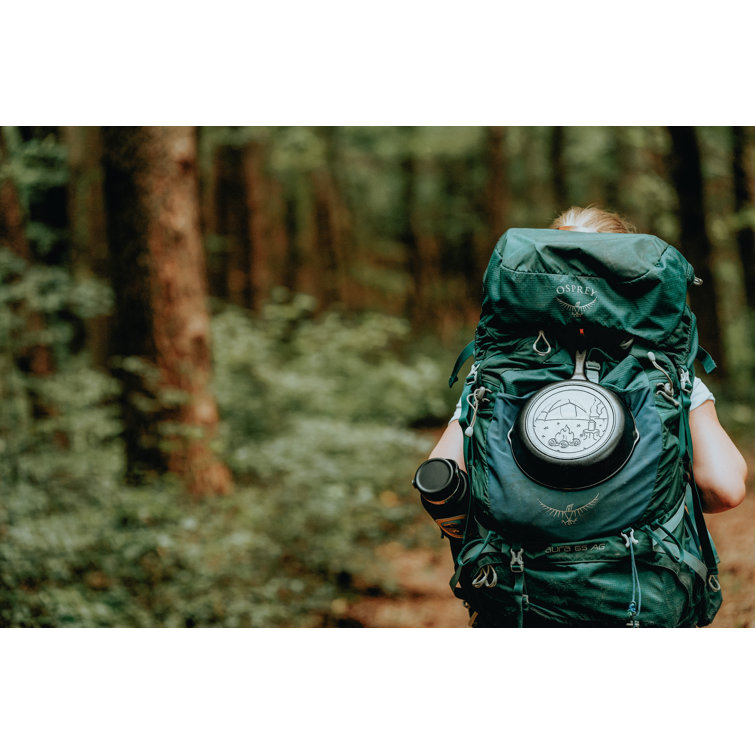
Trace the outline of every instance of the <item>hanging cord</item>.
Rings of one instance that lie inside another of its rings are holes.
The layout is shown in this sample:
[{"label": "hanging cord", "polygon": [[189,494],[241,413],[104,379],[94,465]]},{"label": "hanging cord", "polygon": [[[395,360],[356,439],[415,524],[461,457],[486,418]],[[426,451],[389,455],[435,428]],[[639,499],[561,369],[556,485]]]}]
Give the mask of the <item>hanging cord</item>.
[{"label": "hanging cord", "polygon": [[542,329],[538,331],[538,335],[532,345],[533,351],[541,356],[546,356],[551,352],[552,348],[545,335],[544,331]]},{"label": "hanging cord", "polygon": [[498,577],[494,567],[490,563],[480,568],[476,576],[472,581],[473,587],[478,589],[484,587],[490,588],[495,587],[498,581]]},{"label": "hanging cord", "polygon": [[478,412],[481,403],[489,403],[490,399],[485,398],[485,394],[489,390],[482,386],[477,388],[467,396],[467,402],[474,412],[470,423],[464,432],[465,436],[471,438],[473,434],[475,424],[477,420]]},{"label": "hanging cord", "polygon": [[647,356],[656,369],[660,371],[667,379],[666,383],[661,382],[656,384],[656,394],[661,394],[675,406],[677,409],[680,405],[679,401],[674,397],[674,391],[673,382],[669,374],[659,363],[654,352],[648,350]]},{"label": "hanging cord", "polygon": [[639,617],[641,610],[641,587],[635,558],[634,545],[640,543],[634,536],[634,530],[630,529],[621,533],[626,545],[630,552],[632,576],[632,596],[627,611],[628,619],[627,626],[632,627],[639,627]]},{"label": "hanging cord", "polygon": [[[458,554],[456,561],[457,568],[450,582],[450,587],[454,590],[459,581],[463,567],[472,561],[485,553],[489,546],[490,540],[493,534],[492,531],[488,531],[485,537],[466,542]],[[489,550],[494,550],[491,545]]]}]

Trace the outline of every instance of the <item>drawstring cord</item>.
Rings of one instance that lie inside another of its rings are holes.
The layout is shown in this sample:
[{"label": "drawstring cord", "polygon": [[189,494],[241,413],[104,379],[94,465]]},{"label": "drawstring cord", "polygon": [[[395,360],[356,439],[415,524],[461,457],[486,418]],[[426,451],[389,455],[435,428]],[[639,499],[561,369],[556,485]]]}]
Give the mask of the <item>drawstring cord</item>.
[{"label": "drawstring cord", "polygon": [[632,627],[640,627],[638,618],[641,611],[641,588],[634,550],[633,546],[640,543],[634,536],[634,530],[630,529],[621,533],[625,543],[630,552],[632,575],[632,596],[627,611],[628,619],[627,626]]},{"label": "drawstring cord", "polygon": [[479,387],[467,396],[467,401],[473,411],[473,415],[470,423],[464,432],[467,437],[472,437],[475,423],[476,423],[480,403],[486,403],[490,400],[484,397],[484,396],[488,389],[484,387]]}]

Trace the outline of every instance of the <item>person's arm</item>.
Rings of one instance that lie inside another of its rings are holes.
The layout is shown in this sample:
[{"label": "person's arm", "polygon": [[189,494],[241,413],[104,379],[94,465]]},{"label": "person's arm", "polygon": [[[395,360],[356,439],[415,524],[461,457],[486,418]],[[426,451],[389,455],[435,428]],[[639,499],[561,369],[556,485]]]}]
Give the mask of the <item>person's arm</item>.
[{"label": "person's arm", "polygon": [[443,434],[434,448],[430,453],[429,458],[446,458],[454,460],[462,470],[466,471],[464,462],[463,447],[464,435],[458,420],[452,420],[446,428]]},{"label": "person's arm", "polygon": [[708,400],[690,412],[690,425],[693,449],[693,473],[703,501],[703,508],[706,513],[716,513],[729,510],[739,505],[744,500],[747,469],[745,460],[719,422],[713,400]]}]

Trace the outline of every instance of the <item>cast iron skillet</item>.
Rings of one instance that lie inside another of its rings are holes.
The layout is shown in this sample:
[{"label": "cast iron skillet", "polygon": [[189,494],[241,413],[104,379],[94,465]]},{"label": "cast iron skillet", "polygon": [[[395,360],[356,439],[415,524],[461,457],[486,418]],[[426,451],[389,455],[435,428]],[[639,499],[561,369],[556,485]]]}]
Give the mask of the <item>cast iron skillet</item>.
[{"label": "cast iron skillet", "polygon": [[575,358],[575,369],[571,378],[545,387],[533,395],[521,409],[508,436],[515,462],[529,478],[546,487],[565,490],[577,490],[591,487],[612,477],[627,463],[639,438],[633,416],[621,399],[613,392],[587,379],[584,368],[586,351],[577,351]]}]

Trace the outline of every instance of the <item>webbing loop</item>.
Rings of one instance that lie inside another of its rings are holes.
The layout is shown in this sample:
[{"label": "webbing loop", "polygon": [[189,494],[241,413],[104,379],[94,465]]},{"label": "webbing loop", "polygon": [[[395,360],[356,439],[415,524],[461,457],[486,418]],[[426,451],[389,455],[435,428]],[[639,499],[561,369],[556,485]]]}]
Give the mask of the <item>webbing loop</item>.
[{"label": "webbing loop", "polygon": [[462,366],[473,353],[474,351],[475,341],[470,341],[464,348],[459,355],[449,378],[449,389],[458,381],[458,374]]},{"label": "webbing loop", "polygon": [[[545,356],[551,352],[552,348],[545,335],[544,331],[542,329],[538,331],[538,335],[532,346],[533,351],[541,356]],[[538,346],[542,340],[542,346]]]}]

